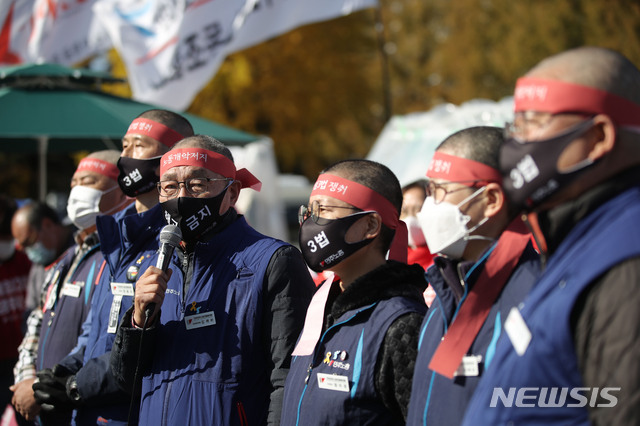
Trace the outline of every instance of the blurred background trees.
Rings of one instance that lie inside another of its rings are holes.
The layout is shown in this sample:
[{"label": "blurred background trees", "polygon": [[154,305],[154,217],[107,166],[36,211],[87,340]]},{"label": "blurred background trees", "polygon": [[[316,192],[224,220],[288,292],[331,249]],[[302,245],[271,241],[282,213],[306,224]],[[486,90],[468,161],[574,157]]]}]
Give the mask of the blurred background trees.
[{"label": "blurred background trees", "polygon": [[[636,0],[518,0],[380,0],[380,9],[361,11],[342,18],[303,27],[227,58],[217,74],[191,104],[189,112],[256,134],[263,134],[273,138],[280,172],[303,174],[313,181],[321,169],[340,159],[366,156],[387,120],[393,115],[427,110],[444,102],[459,104],[474,98],[499,99],[512,93],[516,78],[545,56],[573,47],[588,44],[618,49],[640,67],[640,3]],[[109,55],[113,75],[126,78],[126,70],[114,51]],[[117,85],[105,89],[124,96],[131,95],[126,85]],[[70,175],[59,178],[67,191]],[[16,166],[0,162],[7,174]],[[24,163],[17,168],[24,174]]]},{"label": "blurred background trees", "polygon": [[279,166],[283,172],[304,174],[312,180],[322,168],[339,159],[365,156],[384,125],[391,115],[427,110],[443,102],[458,104],[474,98],[499,99],[512,93],[516,78],[544,57],[569,48],[587,44],[618,49],[640,67],[640,3],[634,0],[595,1],[591,0],[455,0],[381,0],[380,10],[366,10],[338,19],[307,26],[229,57],[215,77],[193,102],[189,111],[250,132],[268,135],[274,140]]}]

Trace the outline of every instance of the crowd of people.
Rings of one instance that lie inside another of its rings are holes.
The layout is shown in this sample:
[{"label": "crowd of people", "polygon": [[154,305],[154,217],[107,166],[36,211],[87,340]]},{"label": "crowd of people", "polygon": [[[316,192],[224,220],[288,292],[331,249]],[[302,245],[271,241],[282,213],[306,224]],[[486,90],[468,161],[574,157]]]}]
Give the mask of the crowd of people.
[{"label": "crowd of people", "polygon": [[17,425],[375,425],[640,424],[640,313],[634,301],[640,297],[640,235],[634,221],[640,214],[640,70],[621,54],[606,48],[580,47],[546,58],[516,81],[513,122],[501,127],[480,126],[457,130],[441,142],[431,159],[425,159],[425,178],[402,187],[389,167],[369,160],[352,159],[336,162],[319,173],[307,202],[299,208],[299,247],[257,232],[235,206],[241,190],[260,190],[263,184],[249,170],[237,167],[230,149],[212,136],[195,134],[188,120],[173,111],[153,109],[134,117],[122,140],[122,151],[97,151],[81,159],[72,178],[67,206],[68,226],[46,203],[32,202],[20,206],[8,196],[0,196],[0,317],[3,323],[0,374],[5,420]]}]

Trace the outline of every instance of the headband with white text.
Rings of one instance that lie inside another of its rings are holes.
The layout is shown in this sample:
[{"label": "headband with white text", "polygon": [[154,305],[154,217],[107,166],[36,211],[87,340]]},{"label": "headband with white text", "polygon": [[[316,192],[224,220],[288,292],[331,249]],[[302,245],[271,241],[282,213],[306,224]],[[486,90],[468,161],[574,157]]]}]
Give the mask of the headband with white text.
[{"label": "headband with white text", "polygon": [[260,192],[262,184],[254,175],[245,168],[237,170],[233,162],[228,158],[221,154],[201,148],[180,148],[171,150],[162,156],[160,167],[160,172],[161,176],[170,169],[179,166],[188,166],[201,167],[228,178],[238,181],[242,184],[242,188],[250,188]]},{"label": "headband with white text", "polygon": [[377,192],[361,184],[332,174],[324,173],[319,176],[313,187],[311,196],[318,195],[322,195],[332,197],[350,204],[359,209],[365,211],[374,211],[381,215],[383,224],[396,231],[390,251],[389,258],[406,263],[407,255],[407,235],[406,226],[403,221],[399,220],[399,215],[398,211],[391,202]]},{"label": "headband with white text", "polygon": [[105,176],[110,179],[117,181],[119,170],[116,165],[105,161],[94,158],[83,158],[80,162],[75,172],[86,171],[95,172]]},{"label": "headband with white text", "polygon": [[162,124],[155,121],[143,118],[136,118],[130,125],[126,133],[127,134],[139,134],[148,136],[157,141],[170,148],[184,138],[180,133]]},{"label": "headband with white text", "polygon": [[552,114],[567,113],[606,114],[619,126],[640,126],[640,105],[624,98],[608,92],[588,86],[560,81],[524,77],[517,80],[514,96],[515,112],[528,111],[534,111],[547,112]]}]

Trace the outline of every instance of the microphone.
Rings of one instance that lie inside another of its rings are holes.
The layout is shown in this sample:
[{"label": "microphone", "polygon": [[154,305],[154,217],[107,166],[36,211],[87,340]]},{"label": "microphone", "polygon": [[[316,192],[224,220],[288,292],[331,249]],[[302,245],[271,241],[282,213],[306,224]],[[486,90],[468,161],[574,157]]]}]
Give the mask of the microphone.
[{"label": "microphone", "polygon": [[[180,229],[178,226],[169,224],[165,226],[161,231],[159,237],[160,243],[159,252],[156,264],[156,268],[160,269],[165,273],[167,270],[174,250],[179,244],[182,239],[182,234]],[[145,307],[145,314],[147,318],[150,318],[154,311],[156,304],[152,302]]]}]

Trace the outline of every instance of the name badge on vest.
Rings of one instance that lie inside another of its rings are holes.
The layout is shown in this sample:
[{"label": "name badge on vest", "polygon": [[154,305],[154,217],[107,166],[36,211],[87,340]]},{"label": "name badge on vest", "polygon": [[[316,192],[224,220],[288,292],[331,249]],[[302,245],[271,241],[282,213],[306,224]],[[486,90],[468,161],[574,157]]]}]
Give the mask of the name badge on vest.
[{"label": "name badge on vest", "polygon": [[110,335],[116,333],[123,296],[134,296],[134,288],[132,283],[123,283],[111,282],[111,291],[114,297],[109,314],[109,319],[107,331]]},{"label": "name badge on vest", "polygon": [[62,295],[70,297],[77,298],[79,297],[84,286],[84,282],[76,282],[72,283],[68,282],[66,283],[65,283],[62,290]]},{"label": "name badge on vest", "polygon": [[110,335],[116,333],[121,306],[123,295],[119,294],[114,296],[111,307],[109,315],[109,319],[107,331]]},{"label": "name badge on vest", "polygon": [[213,311],[198,314],[187,316],[186,315],[184,320],[187,331],[188,330],[210,326],[212,326],[216,324],[215,316]]},{"label": "name badge on vest", "polygon": [[317,375],[319,388],[324,389],[332,390],[336,391],[349,392],[349,380],[347,376],[331,374],[318,373]]},{"label": "name badge on vest", "polygon": [[482,360],[482,355],[467,355],[464,356],[460,365],[456,371],[454,372],[454,376],[475,377],[479,376],[480,372],[479,364]]},{"label": "name badge on vest", "polygon": [[133,284],[129,283],[121,283],[111,282],[111,291],[114,296],[134,296],[134,289]]},{"label": "name badge on vest", "polygon": [[515,350],[519,356],[524,355],[532,338],[532,335],[517,307],[512,307],[505,321],[504,328]]}]

